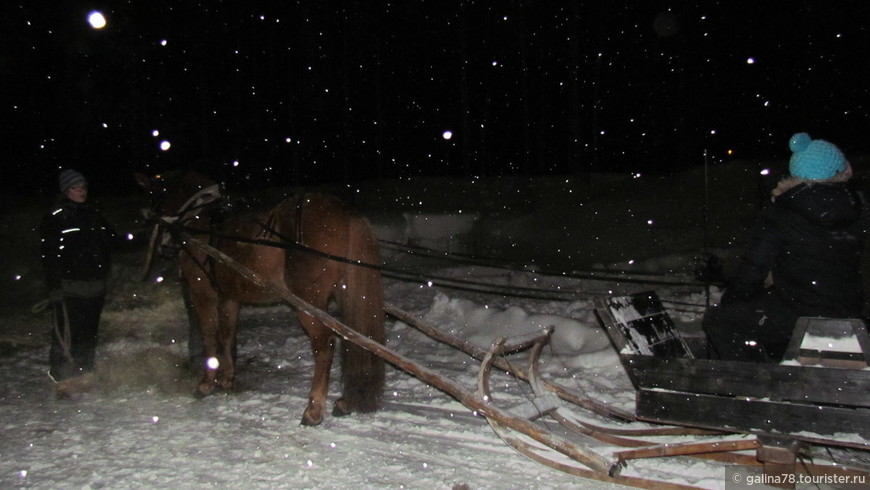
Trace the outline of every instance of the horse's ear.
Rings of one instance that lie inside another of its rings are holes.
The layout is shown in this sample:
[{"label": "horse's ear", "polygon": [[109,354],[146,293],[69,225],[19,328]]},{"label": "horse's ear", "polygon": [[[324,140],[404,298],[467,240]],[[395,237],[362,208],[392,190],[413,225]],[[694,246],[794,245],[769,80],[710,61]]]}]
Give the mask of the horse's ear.
[{"label": "horse's ear", "polygon": [[138,172],[134,172],[134,178],[136,182],[140,187],[146,191],[150,191],[151,185],[151,179],[146,175],[142,173]]}]

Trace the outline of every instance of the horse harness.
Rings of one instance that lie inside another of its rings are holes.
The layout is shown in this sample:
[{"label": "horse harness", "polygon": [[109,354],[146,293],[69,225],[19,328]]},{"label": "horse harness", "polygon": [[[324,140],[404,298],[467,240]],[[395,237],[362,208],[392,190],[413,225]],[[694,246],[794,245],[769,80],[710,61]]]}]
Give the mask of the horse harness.
[{"label": "horse harness", "polygon": [[[146,264],[146,270],[150,267],[150,263],[161,225],[169,224],[169,233],[163,235],[160,246],[169,246],[171,241],[184,248],[173,226],[183,226],[192,219],[198,217],[200,211],[224,199],[218,184],[213,184],[202,189],[188,199],[174,215],[159,217],[153,227]],[[308,200],[305,193],[296,200],[294,227],[296,243],[301,243],[303,238],[302,223],[303,212],[305,204]],[[220,286],[213,276],[215,258],[207,256],[204,262],[199,260],[192,254],[188,254],[197,266],[209,279],[216,289]],[[253,238],[258,241],[267,239],[276,234],[277,215],[271,212],[266,223],[257,222],[263,230]],[[216,246],[218,241],[225,238],[207,230],[202,232],[209,236],[209,245]],[[219,217],[221,213],[211,213],[209,229],[213,231],[220,221]],[[142,211],[147,217],[153,218],[157,215],[150,209]]]}]

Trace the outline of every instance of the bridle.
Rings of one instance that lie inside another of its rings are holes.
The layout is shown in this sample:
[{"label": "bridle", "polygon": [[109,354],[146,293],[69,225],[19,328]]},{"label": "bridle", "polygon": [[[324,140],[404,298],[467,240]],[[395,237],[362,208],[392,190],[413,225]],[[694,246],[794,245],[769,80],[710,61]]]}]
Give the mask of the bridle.
[{"label": "bridle", "polygon": [[161,233],[160,227],[168,225],[184,225],[197,217],[200,211],[205,207],[222,199],[219,184],[213,184],[201,189],[180,206],[174,214],[159,216],[153,208],[146,208],[142,210],[143,216],[150,221],[154,221],[149,241],[149,245],[142,276],[144,281],[150,273],[155,251],[158,245],[158,237],[161,237],[160,247],[168,247],[174,239],[171,234]]}]

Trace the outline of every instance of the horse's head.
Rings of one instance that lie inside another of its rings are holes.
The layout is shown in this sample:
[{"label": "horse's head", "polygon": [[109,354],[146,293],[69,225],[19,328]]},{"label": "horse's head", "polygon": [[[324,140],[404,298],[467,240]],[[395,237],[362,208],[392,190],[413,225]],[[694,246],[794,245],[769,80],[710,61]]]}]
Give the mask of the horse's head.
[{"label": "horse's head", "polygon": [[149,203],[147,208],[143,209],[144,216],[154,223],[146,266],[146,275],[156,246],[162,255],[175,256],[179,248],[169,233],[166,233],[166,225],[173,224],[187,225],[197,218],[204,207],[220,200],[221,194],[218,184],[204,175],[194,171],[171,171],[152,176],[139,173],[134,174],[136,182],[147,194]]},{"label": "horse's head", "polygon": [[133,174],[138,185],[147,193],[149,201],[147,210],[148,214],[162,218],[171,218],[180,219],[186,214],[197,211],[207,204],[214,202],[219,199],[221,195],[218,184],[204,175],[194,171],[171,171],[151,176],[140,173]]}]

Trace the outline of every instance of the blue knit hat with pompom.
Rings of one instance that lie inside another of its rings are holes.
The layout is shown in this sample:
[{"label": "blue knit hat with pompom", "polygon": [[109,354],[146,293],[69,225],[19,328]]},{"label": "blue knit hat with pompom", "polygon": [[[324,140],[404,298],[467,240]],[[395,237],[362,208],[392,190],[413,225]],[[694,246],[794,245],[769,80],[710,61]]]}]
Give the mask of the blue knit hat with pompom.
[{"label": "blue knit hat with pompom", "polygon": [[808,133],[802,132],[793,135],[789,142],[789,147],[793,153],[790,159],[789,170],[792,176],[810,180],[826,180],[845,170],[847,166],[846,160],[842,152],[833,144],[824,140],[813,140]]}]

